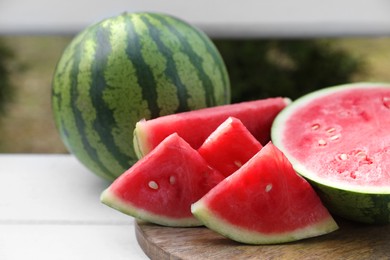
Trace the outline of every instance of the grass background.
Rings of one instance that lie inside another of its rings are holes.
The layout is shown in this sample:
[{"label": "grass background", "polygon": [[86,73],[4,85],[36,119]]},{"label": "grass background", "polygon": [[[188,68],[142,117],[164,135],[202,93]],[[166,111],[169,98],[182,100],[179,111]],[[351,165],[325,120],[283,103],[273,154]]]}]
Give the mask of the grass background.
[{"label": "grass background", "polygon": [[70,40],[69,37],[27,36],[8,36],[2,38],[3,42],[14,52],[14,58],[10,64],[12,91],[12,96],[6,104],[5,112],[0,119],[0,152],[5,153],[63,153],[67,152],[58,134],[54,124],[51,108],[51,81],[55,66],[63,50]]},{"label": "grass background", "polygon": [[[72,38],[71,36],[2,36],[0,38],[14,53],[14,57],[10,65],[10,77],[13,88],[13,96],[7,100],[5,113],[0,117],[0,153],[63,153],[67,152],[59,136],[53,121],[51,106],[51,81],[55,66],[63,50]],[[364,60],[365,68],[364,72],[353,76],[352,81],[371,81],[390,82],[390,38],[376,38],[344,39],[340,38],[331,40],[335,47],[346,51],[359,59]]]}]

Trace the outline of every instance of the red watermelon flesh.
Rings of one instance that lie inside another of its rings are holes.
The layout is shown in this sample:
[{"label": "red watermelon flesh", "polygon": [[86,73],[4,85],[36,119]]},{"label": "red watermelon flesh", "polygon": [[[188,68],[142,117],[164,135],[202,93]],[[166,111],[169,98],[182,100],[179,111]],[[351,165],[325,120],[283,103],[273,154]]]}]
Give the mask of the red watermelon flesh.
[{"label": "red watermelon flesh", "polygon": [[[313,179],[322,183],[325,179],[327,184],[348,187],[358,191],[363,188],[367,191],[379,191],[381,186],[384,193],[388,193],[390,184],[390,163],[385,163],[390,161],[390,89],[388,84],[366,84],[362,83],[328,88],[312,93],[294,104],[296,109],[291,110],[282,118],[290,118],[282,124],[275,125],[275,138],[287,155],[296,165],[300,173],[311,172],[319,176]],[[319,164],[318,160],[324,162]]]},{"label": "red watermelon flesh", "polygon": [[336,230],[338,226],[332,217],[308,182],[298,175],[284,155],[272,143],[268,143],[251,159],[237,171],[221,182],[192,206],[192,213],[209,228],[236,241],[251,244],[270,244],[286,242],[322,235]]},{"label": "red watermelon flesh", "polygon": [[199,154],[209,163],[209,165],[227,177],[237,170],[257,153],[262,147],[262,146],[243,124],[238,118],[230,117],[220,125],[206,140],[198,150]]},{"label": "red watermelon flesh", "polygon": [[134,147],[139,159],[148,153],[169,135],[176,132],[195,149],[199,149],[209,135],[230,116],[240,119],[247,128],[258,141],[263,144],[267,143],[270,139],[270,131],[273,121],[277,114],[292,101],[287,98],[278,97],[271,98],[213,107],[207,108],[164,116],[149,120],[142,120],[137,123],[134,132]]},{"label": "red watermelon flesh", "polygon": [[162,225],[171,226],[195,226],[200,225],[199,221],[193,217],[190,209],[192,204],[199,199],[207,192],[224,178],[224,176],[209,166],[199,153],[175,133],[165,139],[150,153],[135,164],[128,170],[115,180],[101,195],[101,201],[105,204],[124,213],[143,220]]}]

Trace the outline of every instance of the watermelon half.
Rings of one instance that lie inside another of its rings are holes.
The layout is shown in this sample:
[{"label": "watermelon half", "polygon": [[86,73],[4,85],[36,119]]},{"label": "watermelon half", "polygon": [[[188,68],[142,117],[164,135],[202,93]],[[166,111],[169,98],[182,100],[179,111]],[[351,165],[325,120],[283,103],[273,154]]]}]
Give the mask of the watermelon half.
[{"label": "watermelon half", "polygon": [[270,131],[272,123],[277,114],[291,102],[289,98],[277,97],[218,106],[163,116],[154,119],[138,121],[135,127],[133,144],[138,157],[141,158],[147,154],[169,135],[176,132],[195,149],[199,148],[213,131],[229,117],[234,117],[239,119],[261,144],[267,143],[270,139]]},{"label": "watermelon half", "polygon": [[203,158],[180,137],[174,133],[165,139],[150,153],[135,164],[128,170],[115,180],[101,195],[101,201],[105,204],[124,213],[143,220],[162,225],[169,226],[179,226],[184,227],[201,225],[199,221],[191,214],[191,204],[198,200],[207,192],[224,178],[224,176],[209,166]]},{"label": "watermelon half", "polygon": [[284,155],[270,142],[245,164],[241,168],[221,182],[198,201],[192,205],[192,213],[209,228],[236,241],[249,244],[271,244],[288,242],[325,234],[336,230],[338,226],[315,192],[307,181],[296,173]]},{"label": "watermelon half", "polygon": [[296,100],[277,116],[272,127],[272,140],[277,147],[282,150],[291,162],[295,170],[310,181],[316,188],[326,206],[335,214],[351,220],[368,223],[390,223],[390,217],[390,84],[374,83],[354,83],[322,89],[304,96]]},{"label": "watermelon half", "polygon": [[213,132],[210,135],[198,150],[199,154],[207,161],[209,165],[227,177],[237,170],[257,153],[262,147],[262,146],[248,130],[239,119],[233,117],[229,117]]}]

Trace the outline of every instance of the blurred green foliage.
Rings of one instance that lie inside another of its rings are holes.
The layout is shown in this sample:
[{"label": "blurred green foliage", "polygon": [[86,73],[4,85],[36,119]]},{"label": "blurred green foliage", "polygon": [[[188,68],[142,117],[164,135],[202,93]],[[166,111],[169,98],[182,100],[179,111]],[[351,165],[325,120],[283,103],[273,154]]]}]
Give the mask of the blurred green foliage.
[{"label": "blurred green foliage", "polygon": [[14,57],[14,55],[10,48],[8,48],[1,40],[0,43],[0,114],[4,112],[5,106],[6,101],[10,98],[11,98],[12,90],[10,75],[9,61]]},{"label": "blurred green foliage", "polygon": [[225,61],[230,77],[232,88],[232,102],[236,102],[276,96],[283,96],[295,99],[307,93],[324,87],[351,82],[354,75],[364,72],[364,62],[345,51],[335,48],[330,40],[315,40],[311,39],[295,40],[290,39],[276,40],[230,40],[218,39],[214,41]]}]

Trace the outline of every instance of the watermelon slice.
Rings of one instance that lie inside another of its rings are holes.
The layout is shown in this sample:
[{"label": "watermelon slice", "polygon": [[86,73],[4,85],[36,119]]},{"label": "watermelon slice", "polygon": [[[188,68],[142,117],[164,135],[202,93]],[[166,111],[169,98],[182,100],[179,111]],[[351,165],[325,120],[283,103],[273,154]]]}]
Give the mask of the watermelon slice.
[{"label": "watermelon slice", "polygon": [[308,182],[296,173],[285,156],[270,142],[245,164],[241,168],[221,182],[198,201],[192,205],[192,213],[209,228],[236,241],[249,244],[271,244],[287,242],[322,235],[337,230],[338,226],[332,217]]},{"label": "watermelon slice", "polygon": [[261,144],[266,144],[270,139],[270,129],[273,121],[277,114],[290,103],[291,99],[278,97],[219,106],[207,108],[164,116],[149,120],[142,120],[137,123],[134,132],[134,148],[139,158],[147,154],[169,135],[176,132],[195,149],[199,149],[209,135],[230,116],[240,119],[242,122]]},{"label": "watermelon slice", "polygon": [[199,153],[175,133],[169,136],[165,139],[150,153],[135,164],[128,170],[115,180],[101,195],[101,201],[105,204],[124,213],[143,220],[157,224],[168,226],[181,226],[181,227],[201,225],[199,221],[193,216],[190,209],[192,204],[199,199],[207,192],[224,178],[224,176],[209,166]]},{"label": "watermelon slice", "polygon": [[308,94],[296,100],[281,113],[277,117],[272,128],[272,138],[274,143],[288,158],[296,171],[309,180],[316,188],[324,203],[331,212],[348,219],[366,223],[390,223],[390,94],[390,84],[376,83],[356,83],[326,88]]},{"label": "watermelon slice", "polygon": [[199,154],[207,161],[209,165],[227,177],[237,170],[258,152],[263,147],[248,130],[239,119],[230,116],[226,121],[221,124],[206,140],[198,150]]}]

